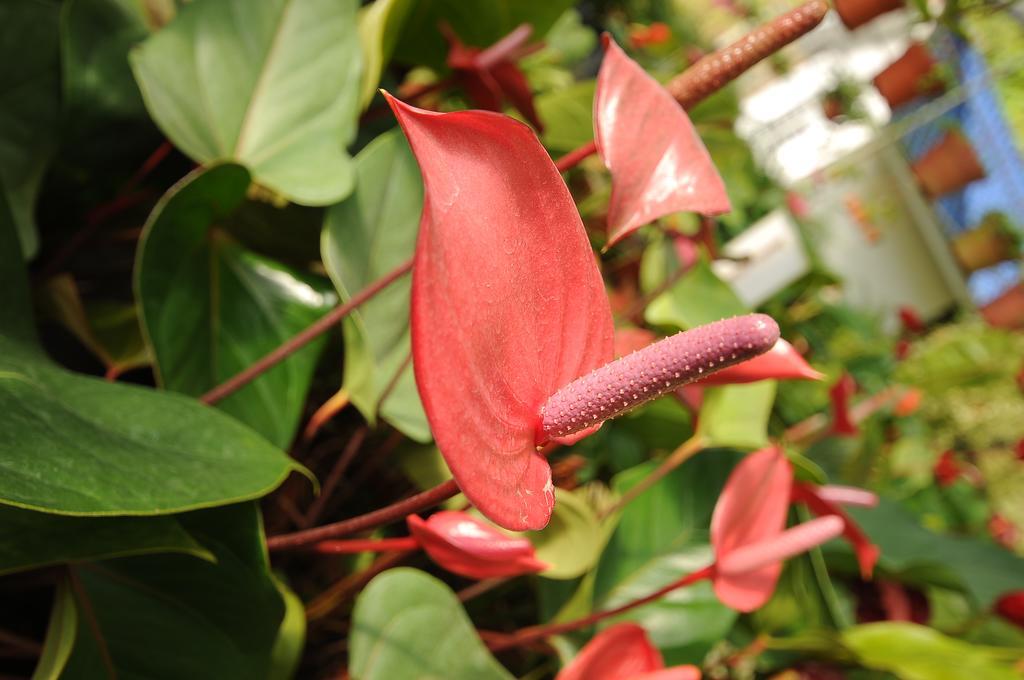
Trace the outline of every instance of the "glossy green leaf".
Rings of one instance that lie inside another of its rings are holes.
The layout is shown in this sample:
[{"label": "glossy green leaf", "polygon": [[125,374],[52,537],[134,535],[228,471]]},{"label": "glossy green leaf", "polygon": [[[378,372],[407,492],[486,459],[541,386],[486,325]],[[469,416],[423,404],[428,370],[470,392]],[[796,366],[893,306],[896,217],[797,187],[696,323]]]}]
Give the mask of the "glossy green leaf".
[{"label": "glossy green leaf", "polygon": [[[635,621],[644,627],[653,642],[662,652],[669,664],[700,662],[709,648],[725,637],[739,614],[719,602],[709,582],[703,581],[674,591],[656,601],[609,620],[607,625],[622,621]],[[708,545],[698,545],[651,560],[608,593],[599,605],[601,609],[610,609],[643,597],[690,573],[707,566],[714,558]]]},{"label": "glossy green leaf", "polygon": [[216,565],[190,556],[170,555],[125,558],[76,567],[76,602],[81,614],[86,602],[95,617],[95,629],[81,615],[74,653],[62,678],[69,680],[92,680],[111,676],[105,670],[100,645],[107,649],[118,678],[239,680],[266,677],[285,610],[279,590],[268,568],[257,506],[250,503],[185,515],[181,519],[186,528],[217,557]]},{"label": "glossy green leaf", "polygon": [[69,113],[69,123],[80,126],[82,116],[116,119],[132,119],[146,116],[145,107],[129,66],[128,57],[129,50],[150,35],[141,3],[136,0],[70,0],[64,3],[61,12],[61,60],[65,110]]},{"label": "glossy green leaf", "polygon": [[455,594],[442,582],[423,572],[408,568],[390,569],[373,579],[360,594],[354,609],[349,640],[351,677],[361,680],[392,680],[398,678],[444,678],[448,680],[509,680],[513,677],[494,659],[483,644]]},{"label": "glossy green leaf", "polygon": [[955,587],[970,594],[982,609],[988,609],[999,596],[1007,592],[1024,589],[1024,559],[991,543],[970,537],[947,536],[935,533],[921,526],[915,518],[897,504],[883,499],[877,508],[849,508],[848,512],[860,525],[868,536],[881,550],[879,565],[882,569],[910,582],[925,583]]},{"label": "glossy green leaf", "polygon": [[397,39],[409,10],[412,5],[412,0],[376,0],[371,4],[361,7],[358,13],[358,30],[364,63],[359,100],[361,108],[365,108],[376,92],[382,73],[394,50]]},{"label": "glossy green leaf", "polygon": [[534,28],[533,39],[540,40],[566,9],[573,5],[572,0],[418,0],[408,19],[397,43],[395,54],[397,59],[407,64],[428,66],[437,69],[444,68],[448,46],[437,28],[440,21],[446,21],[465,44],[472,46],[486,47],[510,32],[522,23],[530,23]]},{"label": "glossy green leaf", "polygon": [[[408,260],[414,252],[423,200],[423,188],[418,167],[401,132],[396,129],[377,138],[358,155],[356,188],[350,197],[327,211],[321,243],[323,261],[341,297],[346,299]],[[379,293],[345,319],[345,370],[343,387],[368,421],[374,422],[378,414],[405,434],[419,441],[430,441],[430,431],[419,398],[410,362],[409,317],[410,277],[406,276]],[[402,374],[382,404],[379,400],[400,369]]]},{"label": "glossy green leaf", "polygon": [[58,584],[54,594],[54,599],[42,653],[32,676],[32,680],[57,680],[61,677],[73,650],[78,627],[78,617],[72,593],[67,580],[63,578]]},{"label": "glossy green leaf", "polygon": [[892,672],[902,680],[960,680],[968,677],[974,680],[1019,680],[1020,676],[1012,666],[1013,657],[1005,651],[973,645],[944,635],[925,626],[900,622],[883,622],[852,627],[841,634],[842,642],[856,654],[860,663],[870,668]]},{"label": "glossy green leaf", "polygon": [[232,419],[182,396],[129,385],[116,384],[69,372],[50,361],[35,343],[25,268],[18,254],[16,234],[0,193],[0,409],[6,420],[0,435],[0,503],[49,512],[76,515],[156,515],[224,504],[259,497],[276,487],[296,464],[256,433]]},{"label": "glossy green leaf", "polygon": [[724,318],[744,314],[749,312],[730,287],[715,275],[706,260],[701,259],[668,291],[654,299],[646,309],[645,318],[650,323],[658,325],[674,326],[685,329],[709,323]]},{"label": "glossy green leaf", "polygon": [[[708,564],[708,529],[714,504],[727,476],[738,457],[727,451],[704,451],[672,472],[630,503],[621,513],[618,526],[599,560],[594,587],[594,608],[603,609],[655,590],[669,581]],[[636,619],[648,627],[675,662],[697,661],[731,624],[734,614],[718,601],[704,584],[687,589],[663,604],[640,608]],[[613,479],[613,490],[622,494],[651,473],[658,464],[650,462],[622,472]]]},{"label": "glossy green leaf", "polygon": [[304,604],[293,591],[279,579],[274,579],[285,606],[284,614],[271,655],[271,663],[267,680],[289,680],[295,676],[303,651],[306,632],[306,617]]},{"label": "glossy green leaf", "polygon": [[48,0],[26,0],[0,3],[0,62],[8,65],[0,74],[0,187],[11,210],[18,233],[22,252],[27,259],[34,256],[38,247],[38,237],[35,223],[35,206],[45,170],[56,147],[60,100],[58,18],[59,4]]},{"label": "glossy green leaf", "polygon": [[568,87],[541,94],[534,99],[539,119],[544,122],[544,129],[541,139],[546,147],[555,152],[564,153],[577,148],[593,140],[594,136],[592,119],[593,103],[596,81],[592,79],[576,83]]},{"label": "glossy green leaf", "polygon": [[[244,369],[322,316],[336,301],[325,282],[244,249],[219,227],[243,203],[250,178],[244,167],[228,164],[194,172],[176,185],[159,201],[144,230],[135,265],[136,294],[147,339],[152,349],[158,378],[164,388],[194,396],[200,395]],[[281,447],[289,445],[295,432],[319,352],[325,339],[319,338],[217,405],[246,423]]]},{"label": "glossy green leaf", "polygon": [[699,434],[712,446],[756,449],[768,444],[767,427],[773,404],[777,385],[775,381],[766,380],[748,384],[728,385],[706,389],[698,421]]},{"label": "glossy green leaf", "polygon": [[174,552],[185,553],[212,560],[212,555],[189,535],[175,518],[170,516],[148,517],[73,517],[42,513],[0,505],[0,574],[37,568],[55,564],[151,553]]},{"label": "glossy green leaf", "polygon": [[107,301],[90,301],[87,306],[81,299],[77,285],[70,275],[63,273],[47,281],[41,292],[41,305],[43,313],[65,327],[108,368],[108,377],[115,377],[122,372],[150,364],[150,354],[142,336],[137,312],[134,305]]},{"label": "glossy green leaf", "polygon": [[356,0],[218,0],[188,3],[179,10],[174,20],[133,52],[131,62],[151,116],[174,144],[200,163],[228,159],[247,165],[256,181],[294,201],[311,205],[326,205],[342,199],[352,188],[353,168],[345,149],[356,131],[362,63],[355,18]]},{"label": "glossy green leaf", "polygon": [[592,509],[582,497],[571,491],[556,488],[555,495],[556,500],[551,520],[546,528],[537,532],[528,532],[524,534],[534,545],[538,559],[552,566],[541,574],[541,576],[554,579],[570,579],[582,575],[596,564],[604,544],[601,526]]}]

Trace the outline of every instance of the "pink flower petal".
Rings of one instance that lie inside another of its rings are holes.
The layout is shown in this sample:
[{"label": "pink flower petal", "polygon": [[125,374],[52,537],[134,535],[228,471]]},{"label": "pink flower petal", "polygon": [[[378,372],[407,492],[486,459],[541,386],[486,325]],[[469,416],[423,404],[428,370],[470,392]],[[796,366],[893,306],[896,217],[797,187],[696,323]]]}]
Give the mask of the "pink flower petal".
[{"label": "pink flower petal", "polygon": [[602,158],[612,174],[613,189],[608,211],[609,246],[641,227],[662,216],[679,211],[694,211],[709,215],[725,213],[731,209],[724,185],[708,153],[685,112],[664,88],[621,50],[609,36],[604,35],[605,56],[598,76],[594,105],[594,122],[597,147]]},{"label": "pink flower petal", "polygon": [[[716,504],[711,523],[711,541],[719,564],[733,552],[746,546],[772,540],[783,532],[789,503],[793,476],[791,465],[778,447],[769,447],[749,455],[732,471]],[[729,607],[742,611],[751,611],[763,605],[771,596],[782,567],[781,562],[776,562],[751,571],[727,574],[716,573],[713,583],[717,597]]]},{"label": "pink flower petal", "polygon": [[533,546],[528,539],[510,537],[465,513],[448,511],[434,513],[426,522],[414,514],[407,517],[407,523],[412,534],[431,558],[442,567],[457,574],[478,579],[511,576],[542,571],[549,566],[536,558]]},{"label": "pink flower petal", "polygon": [[813,369],[787,341],[779,339],[771,350],[745,362],[729,367],[709,376],[697,383],[703,385],[719,385],[748,383],[766,379],[786,380],[821,380],[824,375]]},{"label": "pink flower petal", "polygon": [[622,680],[635,677],[644,673],[663,669],[663,661],[660,653],[649,640],[644,629],[638,625],[631,623],[620,623],[607,628],[593,637],[569,664],[558,673],[555,680]]},{"label": "pink flower petal", "polygon": [[554,500],[549,464],[534,449],[540,406],[556,390],[613,358],[613,324],[604,285],[580,218],[567,187],[533,132],[527,126],[503,115],[477,111],[440,114],[418,109],[388,98],[420,164],[425,186],[425,200],[414,264],[411,307],[412,348],[417,385],[434,436],[457,483],[475,507],[496,524],[511,530],[537,530],[548,524]]}]

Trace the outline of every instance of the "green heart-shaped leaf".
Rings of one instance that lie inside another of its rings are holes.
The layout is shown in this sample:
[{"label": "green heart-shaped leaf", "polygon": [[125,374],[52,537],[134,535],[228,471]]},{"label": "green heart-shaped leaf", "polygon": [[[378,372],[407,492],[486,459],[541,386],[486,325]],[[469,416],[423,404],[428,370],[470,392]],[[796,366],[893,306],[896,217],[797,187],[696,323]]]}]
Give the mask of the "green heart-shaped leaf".
[{"label": "green heart-shaped leaf", "polygon": [[373,579],[360,595],[355,605],[349,642],[351,676],[360,680],[391,680],[397,678],[444,678],[450,680],[509,680],[513,677],[494,659],[483,644],[455,594],[442,582],[423,572],[408,567],[389,570]]},{"label": "green heart-shaped leaf", "polygon": [[0,435],[0,503],[53,513],[80,515],[145,515],[164,514],[258,498],[276,487],[296,465],[258,434],[232,419],[183,396],[140,387],[111,383],[67,371],[49,360],[36,344],[26,274],[12,220],[0,193],[0,407],[5,423]]},{"label": "green heart-shaped leaf", "polygon": [[175,145],[201,164],[216,160],[234,160],[246,165],[257,181],[293,201],[311,205],[326,205],[340,200],[352,189],[353,164],[345,150],[356,130],[362,61],[355,20],[356,0],[218,0],[188,3],[179,10],[175,19],[133,52],[131,62],[151,116]]},{"label": "green heart-shaped leaf", "polygon": [[[323,315],[336,301],[327,283],[244,249],[218,225],[231,218],[245,198],[250,176],[242,166],[228,164],[194,172],[170,190],[156,206],[144,230],[135,265],[136,291],[146,336],[153,351],[158,379],[165,388],[197,397],[250,365]],[[294,434],[323,339],[319,338],[217,405],[281,446],[289,445]]]}]

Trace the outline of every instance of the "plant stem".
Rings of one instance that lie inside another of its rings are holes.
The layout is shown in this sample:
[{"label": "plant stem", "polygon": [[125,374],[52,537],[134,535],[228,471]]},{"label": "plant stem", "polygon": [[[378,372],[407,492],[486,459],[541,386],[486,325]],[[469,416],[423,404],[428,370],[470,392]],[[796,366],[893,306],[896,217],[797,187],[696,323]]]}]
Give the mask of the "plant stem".
[{"label": "plant stem", "polygon": [[419,545],[413,537],[400,537],[398,538],[374,539],[352,539],[323,541],[314,545],[314,551],[323,554],[352,554],[364,552],[411,551],[418,549]]},{"label": "plant stem", "polygon": [[364,425],[358,429],[348,442],[326,478],[320,493],[310,505],[300,525],[301,528],[307,528],[315,524],[319,518],[327,502],[330,498],[365,440],[369,429]]},{"label": "plant stem", "polygon": [[521,629],[501,640],[488,645],[491,651],[495,652],[521,646],[547,637],[586,628],[598,622],[652,602],[675,590],[712,577],[714,573],[714,564],[685,576],[646,596],[612,609],[594,613],[582,618],[568,622],[538,625]]},{"label": "plant stem", "polygon": [[307,620],[312,621],[324,618],[343,604],[351,593],[360,589],[376,575],[401,563],[408,554],[407,550],[386,553],[378,557],[366,570],[353,574],[335,583],[328,589],[312,600],[306,607],[306,614]]},{"label": "plant stem", "polygon": [[[806,444],[816,440],[827,433],[831,426],[831,420],[826,414],[817,413],[794,425],[787,429],[783,435],[782,440],[795,444]],[[855,424],[859,424],[878,411],[898,401],[904,395],[904,388],[897,386],[892,386],[860,401],[850,409],[850,420]]]},{"label": "plant stem", "polygon": [[236,375],[202,395],[199,400],[207,404],[212,404],[220,401],[246,385],[296,352],[333,327],[350,313],[401,277],[411,271],[414,262],[410,259],[361,290],[347,302],[330,311],[318,320]]},{"label": "plant stem", "polygon": [[399,519],[434,506],[454,496],[460,491],[454,480],[449,480],[430,489],[379,509],[353,518],[311,529],[269,537],[267,541],[267,547],[270,552],[299,548],[329,539],[347,535],[379,526]]},{"label": "plant stem", "polygon": [[[829,7],[826,0],[812,0],[754,29],[737,41],[704,57],[677,76],[665,86],[668,91],[685,110],[689,110],[762,60],[816,27],[827,13]],[[583,160],[597,151],[596,142],[591,141],[559,158],[555,164],[561,173],[575,167]]]},{"label": "plant stem", "polygon": [[600,513],[599,519],[604,519],[622,509],[641,495],[672,471],[701,451],[705,445],[703,438],[697,434],[695,434],[678,447],[653,471],[625,493],[617,503]]}]

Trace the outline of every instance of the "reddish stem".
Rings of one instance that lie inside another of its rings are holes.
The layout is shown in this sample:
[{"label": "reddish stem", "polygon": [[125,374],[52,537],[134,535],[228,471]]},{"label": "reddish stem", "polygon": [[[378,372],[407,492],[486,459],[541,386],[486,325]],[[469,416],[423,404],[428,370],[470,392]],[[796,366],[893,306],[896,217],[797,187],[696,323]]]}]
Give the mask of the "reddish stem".
[{"label": "reddish stem", "polygon": [[487,645],[494,652],[524,645],[551,636],[586,628],[598,622],[652,602],[673,591],[713,577],[714,573],[714,564],[687,575],[646,596],[612,609],[594,613],[582,618],[564,623],[539,625],[521,629],[503,639]]},{"label": "reddish stem", "polygon": [[454,496],[460,491],[454,480],[449,480],[428,490],[374,511],[353,518],[311,529],[269,537],[267,541],[268,550],[275,551],[300,548],[329,539],[347,535],[379,526],[405,517],[409,515],[432,507]]},{"label": "reddish stem", "polygon": [[401,537],[399,538],[377,539],[361,539],[329,540],[318,543],[313,547],[315,552],[323,554],[349,554],[365,552],[404,551],[410,551],[418,549],[419,545],[413,537]]},{"label": "reddish stem", "polygon": [[591,141],[576,149],[569,152],[555,161],[556,168],[562,173],[576,166],[584,159],[597,152],[597,148],[596,141]]},{"label": "reddish stem", "polygon": [[212,404],[220,401],[243,387],[302,348],[333,327],[350,313],[411,270],[414,261],[410,259],[361,290],[348,301],[332,310],[308,327],[236,375],[202,395],[199,400],[207,404]]}]

